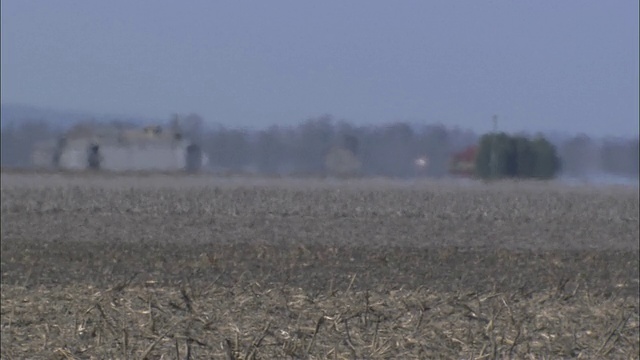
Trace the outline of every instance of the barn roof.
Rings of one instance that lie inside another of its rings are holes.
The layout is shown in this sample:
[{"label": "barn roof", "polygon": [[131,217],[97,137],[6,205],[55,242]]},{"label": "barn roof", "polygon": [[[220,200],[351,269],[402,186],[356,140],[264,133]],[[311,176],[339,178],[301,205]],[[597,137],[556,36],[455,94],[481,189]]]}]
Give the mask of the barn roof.
[{"label": "barn roof", "polygon": [[78,124],[65,134],[65,139],[71,143],[78,142],[95,141],[105,145],[132,146],[130,145],[151,146],[174,145],[183,141],[181,134],[175,131],[159,126],[150,126],[143,128],[126,129],[114,126],[107,125],[87,124]]}]

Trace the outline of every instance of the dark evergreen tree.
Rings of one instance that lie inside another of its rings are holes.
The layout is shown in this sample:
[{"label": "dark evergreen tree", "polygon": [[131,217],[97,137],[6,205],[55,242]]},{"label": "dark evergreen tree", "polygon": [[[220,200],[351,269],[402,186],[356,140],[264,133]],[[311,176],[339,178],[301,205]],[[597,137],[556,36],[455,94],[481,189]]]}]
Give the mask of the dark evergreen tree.
[{"label": "dark evergreen tree", "polygon": [[531,142],[527,138],[520,136],[513,138],[515,148],[516,156],[516,173],[518,177],[523,178],[530,178],[535,176],[536,168],[536,154],[533,148],[532,150]]},{"label": "dark evergreen tree", "polygon": [[554,146],[544,138],[540,137],[532,141],[522,136],[512,137],[504,133],[484,135],[481,139],[479,151],[476,160],[476,172],[479,177],[485,179],[512,178],[535,178],[546,179],[553,178],[558,172],[560,168],[560,162]]},{"label": "dark evergreen tree", "polygon": [[560,171],[561,165],[556,149],[549,141],[542,137],[537,137],[532,143],[535,156],[535,166],[534,177],[542,179],[552,179]]}]

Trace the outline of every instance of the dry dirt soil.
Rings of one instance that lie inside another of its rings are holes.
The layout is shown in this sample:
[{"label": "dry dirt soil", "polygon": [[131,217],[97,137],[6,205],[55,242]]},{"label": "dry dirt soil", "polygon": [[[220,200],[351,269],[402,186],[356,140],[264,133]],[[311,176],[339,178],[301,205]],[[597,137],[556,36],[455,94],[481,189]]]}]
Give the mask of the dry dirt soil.
[{"label": "dry dirt soil", "polygon": [[572,187],[543,183],[506,183],[483,184],[365,180],[314,180],[226,178],[149,175],[32,174],[4,172],[1,179],[1,358],[6,359],[391,359],[498,359],[585,358],[638,359],[639,350],[639,204],[637,188]]}]

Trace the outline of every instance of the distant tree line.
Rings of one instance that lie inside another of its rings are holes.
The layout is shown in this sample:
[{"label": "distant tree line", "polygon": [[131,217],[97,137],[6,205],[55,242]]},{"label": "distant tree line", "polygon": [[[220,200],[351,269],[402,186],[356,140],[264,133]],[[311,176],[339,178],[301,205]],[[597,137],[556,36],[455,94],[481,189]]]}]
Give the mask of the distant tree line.
[{"label": "distant tree line", "polygon": [[[452,155],[474,145],[480,146],[476,161],[478,175],[482,177],[492,176],[549,178],[558,175],[578,178],[601,174],[638,178],[638,139],[592,139],[582,134],[553,144],[542,137],[512,136],[505,134],[489,134],[479,138],[474,132],[437,125],[414,126],[402,122],[376,126],[357,126],[327,115],[309,119],[296,126],[273,126],[262,129],[248,130],[218,126],[207,126],[201,117],[195,114],[172,118],[165,126],[179,126],[186,136],[196,141],[209,156],[211,169],[216,172],[251,173],[273,175],[306,174],[312,175],[325,174],[329,163],[345,164],[345,161],[326,161],[331,149],[338,147],[353,154],[360,165],[360,174],[364,176],[384,176],[405,178],[417,176],[442,177],[448,175]],[[30,154],[35,144],[41,141],[54,139],[65,131],[45,121],[26,120],[11,124],[3,124],[0,142],[1,166],[6,167],[30,167]],[[428,165],[422,169],[416,169],[417,158],[428,158]],[[113,125],[119,127],[131,126],[129,122],[113,121]]]},{"label": "distant tree line", "polygon": [[605,138],[598,141],[591,138],[583,134],[580,134],[569,139],[562,144],[559,149],[559,155],[562,160],[562,171],[565,176],[581,179],[600,174],[633,178],[637,179],[639,175],[640,154],[638,137],[632,139],[610,138]]},{"label": "distant tree line", "polygon": [[0,163],[2,167],[25,168],[30,166],[30,159],[33,148],[38,142],[53,139],[59,135],[60,131],[57,130],[48,123],[42,120],[26,120],[20,122],[20,124],[9,123],[0,130]]},{"label": "distant tree line", "polygon": [[440,125],[430,125],[417,128],[405,123],[397,123],[384,126],[355,126],[344,121],[336,121],[328,115],[310,119],[297,126],[272,126],[263,130],[249,131],[220,127],[205,133],[200,143],[209,155],[212,166],[217,169],[232,171],[246,171],[267,174],[323,174],[326,170],[326,157],[332,148],[337,147],[347,150],[355,156],[361,165],[360,174],[366,176],[412,177],[418,174],[414,162],[418,157],[429,156],[429,165],[422,175],[437,177],[445,176],[448,171],[450,154],[473,144],[478,140],[474,133],[457,129],[450,129]]}]

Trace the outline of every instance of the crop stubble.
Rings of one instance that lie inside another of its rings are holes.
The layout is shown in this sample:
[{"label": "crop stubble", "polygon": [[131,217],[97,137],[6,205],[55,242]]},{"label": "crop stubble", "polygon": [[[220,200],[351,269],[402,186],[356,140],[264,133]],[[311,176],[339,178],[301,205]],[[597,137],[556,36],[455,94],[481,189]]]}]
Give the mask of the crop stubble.
[{"label": "crop stubble", "polygon": [[639,350],[638,241],[638,189],[571,187],[547,184],[513,183],[468,186],[430,182],[401,183],[378,180],[335,181],[270,179],[216,179],[211,177],[59,175],[2,174],[2,310],[2,358],[27,358],[183,358],[472,358],[581,357],[636,358]]}]

